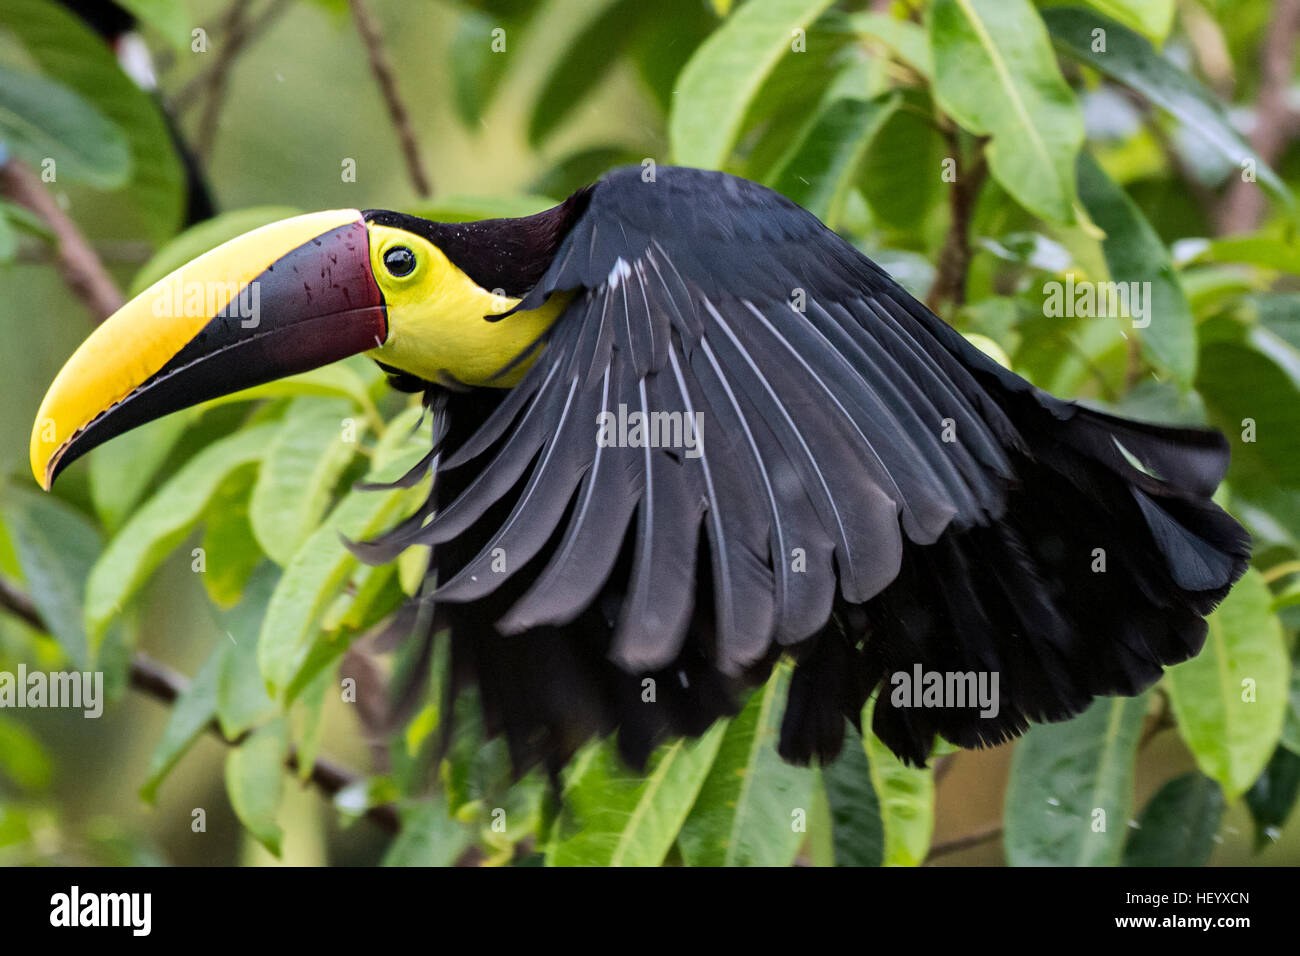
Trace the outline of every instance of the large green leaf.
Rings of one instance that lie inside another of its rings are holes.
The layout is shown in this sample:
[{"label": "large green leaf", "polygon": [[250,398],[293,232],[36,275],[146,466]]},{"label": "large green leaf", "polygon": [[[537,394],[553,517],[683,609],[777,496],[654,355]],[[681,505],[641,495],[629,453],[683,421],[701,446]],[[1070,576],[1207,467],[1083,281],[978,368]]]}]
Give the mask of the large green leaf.
[{"label": "large green leaf", "polygon": [[133,14],[141,23],[153,28],[177,50],[188,50],[191,41],[192,17],[188,9],[188,4],[174,0],[115,0],[119,5]]},{"label": "large green leaf", "polygon": [[180,222],[184,207],[183,171],[163,115],[156,101],[123,73],[108,45],[75,16],[51,0],[6,0],[0,7],[0,26],[12,31],[48,76],[64,84],[100,110],[124,135],[130,151],[130,178],[125,192],[132,209],[140,214],[146,233],[157,242],[172,234]]},{"label": "large green leaf", "polygon": [[304,398],[291,403],[263,461],[250,501],[250,517],[254,533],[263,550],[280,565],[287,565],[309,534],[315,530],[328,507],[332,491],[357,450],[366,422],[356,418],[353,404],[348,400]]},{"label": "large green leaf", "polygon": [[211,725],[216,716],[218,683],[228,645],[219,644],[202,667],[196,677],[181,693],[172,705],[166,726],[150,760],[147,777],[140,791],[141,798],[150,803],[155,802],[158,788],[171,770],[194,743]]},{"label": "large green leaf", "polygon": [[[358,564],[339,536],[361,541],[382,532],[400,514],[420,488],[385,491],[353,491],[343,498],[320,528],[310,535],[288,563],[270,601],[259,638],[258,655],[259,669],[271,695],[287,702],[315,672],[308,673],[309,665],[319,665],[344,651],[347,647],[322,645],[319,638],[322,619]],[[428,446],[412,440],[404,453],[369,476],[371,481],[390,481],[400,476],[420,458]]]},{"label": "large green leaf", "polygon": [[1130,284],[1128,288],[1138,290],[1147,311],[1142,320],[1147,323],[1144,327],[1133,326],[1146,354],[1155,366],[1171,375],[1184,387],[1190,387],[1195,376],[1197,359],[1196,325],[1167,249],[1138,207],[1087,153],[1082,152],[1078,161],[1078,175],[1081,198],[1091,218],[1106,233],[1103,249],[1113,282]]},{"label": "large green leaf", "polygon": [[226,477],[238,468],[258,461],[272,437],[273,426],[261,425],[239,431],[211,445],[193,458],[135,513],[111,540],[89,575],[86,598],[86,626],[92,647],[96,647],[109,621],[115,616],[172,549],[187,536]]},{"label": "large green leaf", "polygon": [[792,52],[795,31],[807,31],[814,20],[830,6],[831,0],[748,0],[699,47],[679,76],[669,120],[669,137],[675,163],[706,168],[722,168],[734,147],[751,101],[782,56],[807,56],[807,52]]},{"label": "large green leaf", "polygon": [[226,479],[211,500],[202,517],[203,533],[200,546],[206,558],[206,567],[201,579],[211,601],[220,608],[232,608],[241,601],[245,587],[265,555],[256,540],[249,519],[249,497],[257,475],[255,468],[238,469]]},{"label": "large green leaf", "polygon": [[966,129],[992,138],[986,149],[990,172],[1014,199],[1040,217],[1065,223],[1076,220],[1075,159],[1084,138],[1083,116],[1072,91],[1062,78],[1046,29],[1029,0],[936,0],[927,17],[934,68],[934,93],[941,107]]},{"label": "large green leaf", "polygon": [[[1043,17],[1057,46],[1117,81],[1130,87],[1175,117],[1207,147],[1220,154],[1240,169],[1244,159],[1253,160],[1257,177],[1289,204],[1293,204],[1293,198],[1288,188],[1277,175],[1250,147],[1232,125],[1223,107],[1215,97],[1180,67],[1158,53],[1147,39],[1115,21],[1092,11],[1068,7],[1044,10]],[[1095,30],[1104,30],[1104,50],[1095,48]]]},{"label": "large green leaf", "polygon": [[567,39],[563,50],[552,65],[530,114],[528,133],[529,141],[535,146],[551,135],[593,89],[598,87],[617,60],[621,57],[628,42],[639,31],[640,19],[652,7],[637,0],[588,0],[572,15],[584,17],[576,36]]},{"label": "large green leaf", "polygon": [[1083,866],[1116,865],[1121,861],[1132,809],[1132,787],[1137,746],[1147,706],[1147,694],[1134,698],[1099,698],[1083,713],[1067,721],[1033,726],[1015,747],[1006,796],[1004,844],[1007,862],[1012,865],[1049,866]]},{"label": "large green leaf", "polygon": [[275,713],[276,706],[267,693],[258,671],[257,648],[261,623],[278,576],[278,570],[268,562],[262,565],[251,581],[240,604],[232,610],[221,615],[219,625],[230,645],[223,656],[217,683],[217,716],[223,735],[232,740]]},{"label": "large green leaf", "polygon": [[1209,629],[1205,647],[1197,657],[1169,669],[1166,678],[1171,704],[1182,738],[1192,752],[1201,770],[1220,784],[1228,800],[1233,801],[1251,785],[1267,763],[1279,738],[1288,702],[1289,662],[1280,623],[1272,613],[1270,592],[1258,572],[1249,569],[1207,621]]},{"label": "large green leaf", "polygon": [[[923,862],[929,850],[934,821],[934,779],[932,770],[908,766],[892,753],[876,735],[868,730],[862,738],[864,750],[868,760],[872,784],[876,794],[884,837],[883,866],[917,866]],[[874,705],[872,700],[863,711],[862,726],[869,729]]]},{"label": "large green leaf", "polygon": [[590,745],[570,764],[562,800],[563,808],[546,852],[547,865],[614,866],[657,866],[664,861],[707,776],[725,735],[727,722],[721,720],[700,739],[692,741],[679,739],[654,752],[643,775],[630,770],[622,761],[611,739]]},{"label": "large green leaf", "polygon": [[50,631],[74,666],[82,670],[89,665],[89,649],[82,612],[82,598],[85,579],[101,550],[100,532],[83,515],[53,496],[7,488],[3,497],[6,527],[33,602]]},{"label": "large green leaf", "polygon": [[54,175],[106,189],[116,188],[126,182],[130,171],[130,153],[125,139],[115,126],[81,96],[59,84],[38,75],[21,73],[0,64],[0,137],[14,154],[39,168],[47,160],[54,160]]},{"label": "large green leaf", "polygon": [[1138,821],[1138,827],[1130,836],[1124,850],[1123,862],[1125,866],[1203,866],[1209,861],[1225,807],[1222,790],[1216,782],[1198,772],[1191,772],[1173,779],[1163,786],[1145,807]]},{"label": "large green leaf", "polygon": [[288,753],[287,725],[283,718],[277,718],[257,729],[227,755],[225,770],[226,788],[232,807],[240,821],[256,840],[274,855],[279,856],[283,832],[277,820],[283,791],[284,763]]},{"label": "large green leaf", "polygon": [[383,866],[414,866],[418,867],[451,866],[470,843],[472,834],[468,827],[451,818],[444,799],[435,798],[419,802],[403,810],[401,831],[388,848],[383,860]]},{"label": "large green leaf", "polygon": [[151,485],[157,473],[191,424],[196,420],[200,413],[198,409],[187,409],[146,424],[93,449],[89,455],[89,472],[91,496],[97,513],[108,528],[113,529],[119,526]]},{"label": "large green leaf", "polygon": [[882,44],[899,60],[928,80],[933,74],[933,60],[925,30],[915,23],[883,13],[861,13],[850,16],[851,27],[869,41]]},{"label": "large green leaf", "polygon": [[1173,21],[1174,7],[1174,0],[1087,0],[1089,5],[1147,37],[1159,45],[1168,34]]},{"label": "large green leaf", "polygon": [[[52,777],[53,765],[49,755],[38,738],[22,724],[0,712],[0,780],[8,778],[22,790],[42,790],[48,786]],[[5,815],[4,801],[0,801],[0,820]]]},{"label": "large green leaf", "polygon": [[804,137],[794,145],[774,176],[773,188],[815,214],[833,228],[838,226],[847,196],[857,178],[868,148],[901,101],[899,93],[891,92],[870,100],[838,96],[823,106],[806,129]]},{"label": "large green leaf", "polygon": [[1256,827],[1256,848],[1263,847],[1270,841],[1278,838],[1280,830],[1294,810],[1300,795],[1300,756],[1283,747],[1278,746],[1265,769],[1246,793],[1246,803]]},{"label": "large green leaf", "polygon": [[835,865],[840,866],[880,866],[884,858],[884,833],[879,800],[872,780],[871,769],[861,737],[853,727],[847,727],[844,746],[840,756],[831,764],[821,769],[821,775],[831,815],[832,840]]},{"label": "large green leaf", "polygon": [[781,760],[775,748],[790,677],[788,668],[780,667],[759,692],[754,693],[741,713],[729,723],[717,754],[677,840],[686,865],[719,866],[789,866],[804,840],[805,829],[794,824],[806,821],[816,780],[812,769],[792,766]]}]

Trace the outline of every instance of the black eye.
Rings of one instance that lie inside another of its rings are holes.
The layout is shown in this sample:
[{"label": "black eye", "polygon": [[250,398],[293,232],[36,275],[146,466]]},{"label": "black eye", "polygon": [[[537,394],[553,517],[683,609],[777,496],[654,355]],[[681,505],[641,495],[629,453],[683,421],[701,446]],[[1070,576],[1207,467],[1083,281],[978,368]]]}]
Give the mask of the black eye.
[{"label": "black eye", "polygon": [[391,275],[395,277],[403,277],[409,275],[416,267],[416,256],[410,248],[403,246],[396,246],[385,252],[383,257],[384,265]]}]

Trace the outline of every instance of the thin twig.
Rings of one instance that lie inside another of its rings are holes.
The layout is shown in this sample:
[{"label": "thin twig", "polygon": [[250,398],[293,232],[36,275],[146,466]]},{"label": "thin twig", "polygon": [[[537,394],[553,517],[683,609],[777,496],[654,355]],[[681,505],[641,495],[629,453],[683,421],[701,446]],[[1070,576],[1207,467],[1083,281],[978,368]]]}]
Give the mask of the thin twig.
[{"label": "thin twig", "polygon": [[189,79],[175,94],[168,98],[169,108],[175,116],[186,110],[198,100],[201,93],[212,85],[214,73],[218,68],[228,69],[233,61],[244,49],[251,40],[261,35],[282,14],[290,8],[292,0],[273,0],[259,14],[248,21],[246,27],[234,35],[221,38],[226,56],[226,63],[218,60]]},{"label": "thin twig", "polygon": [[955,177],[949,193],[950,223],[938,261],[936,277],[926,303],[932,311],[938,312],[941,306],[950,302],[958,307],[965,302],[965,287],[972,255],[970,244],[970,224],[978,194],[987,172],[982,142],[977,145],[977,158],[968,168],[962,166],[960,144],[956,130],[951,128],[944,131],[948,142],[949,157],[956,163]]},{"label": "thin twig", "polygon": [[57,266],[67,286],[90,310],[97,322],[116,311],[123,303],[123,297],[96,254],[75,224],[60,207],[37,174],[18,159],[10,159],[0,170],[0,192],[17,204],[33,212],[44,220],[54,235]]},{"label": "thin twig", "polygon": [[224,18],[217,42],[215,59],[207,80],[207,96],[195,140],[195,152],[205,162],[209,159],[215,138],[219,118],[229,80],[230,70],[247,37],[247,15],[251,0],[235,0]]},{"label": "thin twig", "polygon": [[[1300,34],[1300,0],[1275,0],[1273,18],[1263,42],[1260,64],[1261,76],[1251,140],[1252,147],[1263,162],[1271,165],[1278,160],[1296,128],[1288,99],[1298,38]],[[1253,231],[1263,222],[1266,208],[1264,198],[1257,182],[1246,182],[1238,173],[1219,210],[1218,223],[1220,235]]]},{"label": "thin twig", "polygon": [[984,826],[954,838],[933,844],[926,858],[926,863],[932,862],[936,858],[996,840],[1003,832],[1003,824],[999,821]]},{"label": "thin twig", "polygon": [[428,197],[432,192],[432,187],[426,174],[406,107],[397,88],[396,81],[385,50],[379,24],[364,0],[348,0],[359,33],[365,46],[370,65],[388,109],[390,117],[397,132],[411,181],[418,195]]},{"label": "thin twig", "polygon": [[[188,690],[190,682],[180,673],[138,650],[133,656],[130,667],[130,683],[133,688],[165,704],[171,705]],[[321,756],[312,765],[310,780],[321,792],[330,797],[361,780],[358,774]],[[37,609],[28,596],[5,580],[0,579],[0,607],[38,631],[48,634],[49,630]],[[391,803],[368,808],[364,815],[387,833],[397,833],[402,826],[396,809]],[[237,746],[247,735],[228,740],[222,733],[214,720],[207,729],[228,746]],[[284,764],[289,771],[296,772],[299,765],[297,751],[291,751]]]}]

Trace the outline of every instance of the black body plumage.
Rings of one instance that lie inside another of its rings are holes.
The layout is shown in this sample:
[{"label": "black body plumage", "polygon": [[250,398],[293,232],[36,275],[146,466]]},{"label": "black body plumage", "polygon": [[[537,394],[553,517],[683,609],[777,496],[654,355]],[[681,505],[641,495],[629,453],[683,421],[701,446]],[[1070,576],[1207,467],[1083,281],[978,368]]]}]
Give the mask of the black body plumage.
[{"label": "black body plumage", "polygon": [[[424,641],[449,630],[454,685],[477,683],[488,729],[505,734],[515,765],[559,767],[591,737],[617,730],[622,754],[636,765],[666,736],[697,734],[738,707],[784,652],[796,660],[779,746],[789,760],[831,759],[870,693],[896,671],[998,672],[1000,699],[996,718],[969,708],[896,708],[885,691],[874,709],[874,730],[900,757],[924,763],[937,734],[964,747],[989,744],[1079,712],[1097,695],[1135,694],[1202,647],[1207,615],[1247,566],[1246,533],[1209,499],[1227,467],[1228,445],[1218,433],[1129,422],[1050,396],[986,357],[811,214],[764,187],[720,173],[662,167],[649,183],[638,169],[619,170],[519,234],[542,236],[518,269],[534,277],[520,308],[534,308],[554,292],[574,294],[523,381],[511,391],[431,392],[446,419],[430,506],[360,552],[381,561],[418,542],[435,548],[424,600],[435,607]],[[630,410],[703,416],[702,455],[693,458],[678,448],[614,447],[597,442],[599,414]],[[522,244],[501,242],[517,258]]]}]

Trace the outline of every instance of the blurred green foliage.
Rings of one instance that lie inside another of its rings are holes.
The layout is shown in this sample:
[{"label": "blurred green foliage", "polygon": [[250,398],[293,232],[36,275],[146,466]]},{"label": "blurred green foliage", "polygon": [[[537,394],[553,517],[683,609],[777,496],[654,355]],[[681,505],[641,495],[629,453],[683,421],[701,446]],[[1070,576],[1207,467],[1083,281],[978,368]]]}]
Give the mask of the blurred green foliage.
[{"label": "blurred green foliage", "polygon": [[[999,358],[1043,388],[1149,420],[1216,425],[1230,438],[1234,460],[1220,499],[1256,536],[1255,566],[1212,618],[1206,650],[1138,700],[1101,700],[1074,721],[1034,728],[1015,746],[973,756],[935,750],[949,777],[903,766],[870,734],[828,768],[790,768],[774,755],[786,670],[702,738],[663,746],[644,775],[629,772],[606,742],[587,747],[560,778],[561,800],[537,773],[513,783],[502,742],[485,740],[471,696],[461,699],[449,752],[432,767],[446,660],[358,652],[418,584],[426,555],[411,551],[392,567],[361,567],[339,540],[379,532],[415,508],[428,490],[351,491],[357,479],[391,479],[420,457],[430,440],[418,408],[361,359],[239,394],[147,426],[97,450],[43,497],[25,473],[26,433],[45,385],[92,323],[54,269],[47,225],[16,203],[0,201],[0,368],[8,396],[0,421],[0,577],[29,597],[43,629],[0,615],[0,669],[94,667],[106,672],[110,711],[96,726],[63,713],[0,711],[0,862],[266,862],[265,850],[289,862],[916,865],[955,832],[1002,820],[1005,841],[959,858],[1034,864],[1155,865],[1300,860],[1293,810],[1300,787],[1300,671],[1294,662],[1300,588],[1300,248],[1295,235],[1300,152],[1292,141],[1266,162],[1247,135],[1262,113],[1260,48],[1271,16],[1267,0],[897,0],[891,4],[821,0],[494,0],[373,3],[437,195],[416,195],[344,1],[252,4],[248,47],[224,62],[233,9],[207,0],[132,0],[162,83],[158,98],[132,84],[101,40],[52,0],[7,0],[0,12],[0,149],[39,169],[53,159],[52,189],[124,288],[135,290],[219,242],[294,211],[335,206],[399,208],[446,221],[533,213],[620,163],[674,162],[726,169],[772,185],[822,217]],[[1046,304],[1053,282],[1150,282],[1152,319],[1053,315]],[[211,144],[200,158],[222,214],[183,230],[184,171],[162,106],[171,103],[184,140]],[[165,711],[127,693],[132,652],[143,647],[196,675]],[[370,771],[322,806],[285,779],[291,752],[301,782],[325,748]],[[429,690],[402,727],[387,729],[357,697],[402,685],[416,667]],[[402,827],[392,838],[356,820],[369,809],[394,804]],[[1223,233],[1244,193],[1266,197],[1246,232]]]}]

